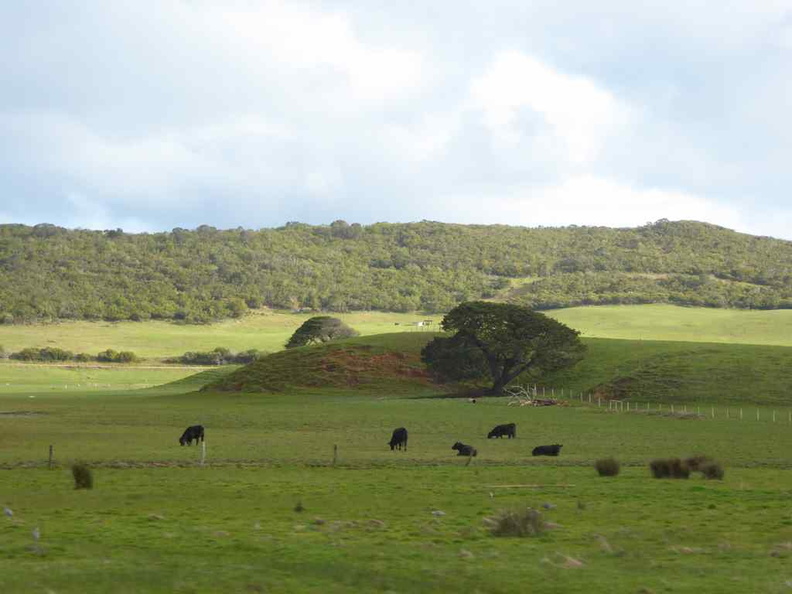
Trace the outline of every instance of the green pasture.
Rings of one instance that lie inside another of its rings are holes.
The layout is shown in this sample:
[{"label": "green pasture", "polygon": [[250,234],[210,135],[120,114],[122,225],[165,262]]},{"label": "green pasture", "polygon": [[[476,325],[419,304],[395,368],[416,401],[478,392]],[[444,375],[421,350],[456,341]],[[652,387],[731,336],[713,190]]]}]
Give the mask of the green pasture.
[{"label": "green pasture", "polygon": [[[35,325],[0,325],[0,345],[10,352],[15,352],[27,347],[59,347],[74,352],[97,353],[108,348],[131,351],[144,358],[160,358],[180,355],[188,351],[206,351],[221,346],[236,351],[255,349],[271,352],[280,350],[294,331],[313,314],[296,314],[279,311],[261,310],[239,319],[204,325],[195,325],[158,321],[136,322],[65,322]],[[423,330],[407,324],[431,318],[438,325],[443,316],[374,312],[359,312],[336,315],[364,335],[398,331],[419,332]]]},{"label": "green pasture", "polygon": [[[66,322],[38,325],[0,325],[0,344],[6,351],[15,352],[27,347],[55,346],[75,352],[94,354],[105,349],[130,350],[145,358],[160,358],[178,355],[188,351],[208,350],[221,346],[240,351],[254,348],[271,352],[280,350],[293,331],[313,314],[296,314],[279,311],[261,310],[240,319],[205,325],[191,325],[157,321],[139,322]],[[584,337],[705,342],[719,342],[792,346],[792,310],[759,311],[678,307],[666,305],[581,307],[547,311],[545,313],[580,331]],[[336,315],[364,335],[394,332],[419,333],[425,330],[408,324],[425,319],[433,319],[436,328],[443,315],[408,314],[376,312],[356,312]]]},{"label": "green pasture", "polygon": [[[339,389],[276,395],[179,392],[173,386],[195,389],[221,372],[213,370],[160,389],[109,392],[3,393],[0,397],[0,505],[13,511],[13,516],[0,516],[0,578],[4,592],[359,592],[363,591],[580,592],[783,592],[792,576],[792,509],[792,426],[783,423],[681,418],[641,413],[613,413],[591,406],[533,408],[508,406],[508,399],[393,398],[386,393],[353,393]],[[678,481],[649,479],[646,463],[657,456],[685,456],[702,452],[717,458],[727,470],[724,481],[707,481],[699,477]],[[503,509],[532,505],[556,526],[537,538],[499,538],[489,535],[482,520]],[[176,441],[185,425],[206,425],[207,465],[199,466],[200,447],[180,447]],[[76,459],[94,465],[95,490],[75,492],[68,467]],[[613,454],[625,464],[621,476],[600,479],[590,466],[595,459]],[[407,452],[391,452],[386,444],[394,427],[403,425],[411,431]],[[486,432],[496,423],[517,422],[517,440],[486,440]],[[533,458],[530,449],[546,442],[564,444],[559,458]],[[449,449],[457,439],[477,447],[480,453],[471,462]],[[55,469],[47,470],[48,445],[55,447]]]},{"label": "green pasture", "polygon": [[172,366],[69,364],[49,365],[30,363],[19,363],[0,359],[0,393],[40,392],[51,393],[76,393],[113,390],[130,390],[157,386],[191,376],[203,368]]},{"label": "green pasture", "polygon": [[583,337],[729,343],[792,346],[792,310],[746,310],[685,307],[652,304],[647,305],[597,306],[562,309],[543,312],[571,327],[580,330]]}]

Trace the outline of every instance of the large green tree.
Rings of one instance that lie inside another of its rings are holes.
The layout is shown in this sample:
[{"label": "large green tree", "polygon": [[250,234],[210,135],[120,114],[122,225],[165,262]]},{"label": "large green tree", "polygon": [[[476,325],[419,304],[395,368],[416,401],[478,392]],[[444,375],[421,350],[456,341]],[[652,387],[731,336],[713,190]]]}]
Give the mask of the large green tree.
[{"label": "large green tree", "polygon": [[[440,338],[434,340],[445,341],[440,346],[430,343],[421,354],[430,369],[440,367],[446,370],[453,368],[454,356],[459,363],[459,368],[469,373],[477,368],[488,370],[492,385],[488,393],[500,396],[508,384],[521,374],[526,373],[537,375],[573,365],[585,355],[585,345],[579,340],[579,332],[551,318],[525,307],[512,304],[474,301],[464,303],[451,310],[442,321],[443,330],[454,333],[452,340]],[[484,365],[475,365],[476,353],[483,358]]]},{"label": "large green tree", "polygon": [[331,316],[317,316],[309,319],[300,326],[290,338],[286,344],[286,348],[293,348],[318,343],[322,343],[342,338],[357,336],[359,333],[339,319]]}]

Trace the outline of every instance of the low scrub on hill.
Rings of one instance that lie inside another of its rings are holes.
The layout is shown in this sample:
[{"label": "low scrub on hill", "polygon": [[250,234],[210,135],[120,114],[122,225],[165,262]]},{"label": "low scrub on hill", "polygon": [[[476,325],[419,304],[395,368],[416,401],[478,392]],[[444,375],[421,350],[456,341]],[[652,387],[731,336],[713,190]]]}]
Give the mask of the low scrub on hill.
[{"label": "low scrub on hill", "polygon": [[205,323],[224,318],[236,318],[262,306],[314,312],[345,312],[355,310],[445,312],[465,301],[490,298],[511,299],[536,308],[547,309],[582,304],[663,302],[718,307],[763,308],[792,308],[792,242],[743,234],[705,223],[663,220],[637,228],[574,227],[542,228],[442,224],[437,222],[361,225],[337,221],[325,226],[290,223],[278,229],[220,230],[205,224],[194,230],[175,229],[170,232],[135,234],[116,231],[69,230],[52,225],[0,225],[0,325],[42,320],[134,320],[165,319],[188,323]]}]

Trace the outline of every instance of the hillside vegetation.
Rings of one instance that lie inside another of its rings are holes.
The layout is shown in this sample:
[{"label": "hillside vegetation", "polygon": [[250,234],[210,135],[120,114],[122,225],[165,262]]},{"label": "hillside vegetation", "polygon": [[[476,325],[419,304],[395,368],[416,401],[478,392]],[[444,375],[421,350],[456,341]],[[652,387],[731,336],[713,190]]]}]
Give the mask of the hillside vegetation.
[{"label": "hillside vegetation", "polygon": [[792,242],[747,235],[703,223],[662,221],[630,230],[595,227],[536,228],[457,225],[434,223],[356,225],[338,221],[321,227],[292,223],[278,229],[220,230],[204,225],[193,231],[178,228],[168,233],[136,234],[113,231],[68,230],[51,225],[0,225],[0,323],[15,323],[51,319],[124,320],[167,319],[198,323],[241,315],[260,306],[340,312],[360,310],[444,312],[463,301],[484,298],[506,299],[541,309],[593,304],[662,303],[742,308],[792,308]]}]

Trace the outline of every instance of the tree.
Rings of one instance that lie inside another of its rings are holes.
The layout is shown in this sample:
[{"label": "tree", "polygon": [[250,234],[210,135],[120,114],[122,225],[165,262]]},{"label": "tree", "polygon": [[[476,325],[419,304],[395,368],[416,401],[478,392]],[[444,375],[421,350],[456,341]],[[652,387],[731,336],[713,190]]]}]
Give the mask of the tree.
[{"label": "tree", "polygon": [[438,347],[435,341],[450,340],[441,338],[430,342],[422,352],[422,358],[430,366],[439,365],[444,369],[451,369],[455,358],[461,370],[473,371],[476,367],[472,349],[477,350],[483,358],[485,365],[478,365],[479,373],[487,372],[493,383],[488,393],[501,396],[505,387],[523,372],[538,375],[573,365],[584,356],[585,347],[578,337],[579,332],[551,318],[525,307],[511,304],[475,301],[464,303],[451,310],[444,318],[441,325],[446,332],[456,332],[450,342]]},{"label": "tree", "polygon": [[328,342],[328,341],[357,336],[359,333],[339,319],[328,316],[317,316],[309,319],[298,328],[286,344],[286,348],[291,348],[303,346],[310,344]]}]

